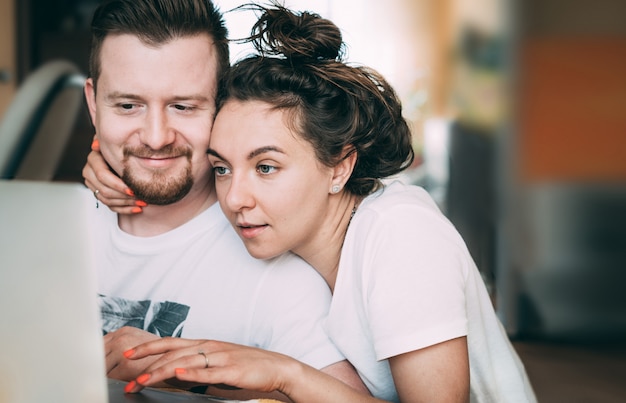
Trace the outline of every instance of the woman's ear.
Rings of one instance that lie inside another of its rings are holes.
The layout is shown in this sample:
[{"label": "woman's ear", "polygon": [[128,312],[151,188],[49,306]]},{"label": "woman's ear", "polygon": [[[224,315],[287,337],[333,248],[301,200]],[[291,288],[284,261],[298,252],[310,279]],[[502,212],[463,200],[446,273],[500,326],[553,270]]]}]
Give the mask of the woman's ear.
[{"label": "woman's ear", "polygon": [[351,145],[344,147],[342,159],[339,162],[333,169],[333,173],[331,193],[338,193],[345,185],[349,179],[354,169],[357,159],[357,153],[355,148]]},{"label": "woman's ear", "polygon": [[95,101],[96,96],[92,78],[88,78],[85,83],[84,89],[84,93],[89,112],[91,119],[93,125],[96,126],[96,99]]}]

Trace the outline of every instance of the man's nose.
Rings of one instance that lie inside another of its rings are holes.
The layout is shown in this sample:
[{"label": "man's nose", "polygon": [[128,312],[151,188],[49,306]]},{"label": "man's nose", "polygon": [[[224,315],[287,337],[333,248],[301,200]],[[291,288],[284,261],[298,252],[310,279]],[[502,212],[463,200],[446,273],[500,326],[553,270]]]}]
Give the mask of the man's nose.
[{"label": "man's nose", "polygon": [[176,135],[175,131],[171,126],[166,112],[158,109],[152,109],[147,113],[145,125],[140,134],[140,138],[143,143],[154,150],[158,150],[174,142]]}]

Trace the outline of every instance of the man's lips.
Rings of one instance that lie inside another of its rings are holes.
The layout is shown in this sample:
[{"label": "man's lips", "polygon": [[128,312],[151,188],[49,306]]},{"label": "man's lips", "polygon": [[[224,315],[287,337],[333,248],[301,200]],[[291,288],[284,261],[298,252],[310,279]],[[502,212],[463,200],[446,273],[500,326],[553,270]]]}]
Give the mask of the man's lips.
[{"label": "man's lips", "polygon": [[182,158],[185,156],[179,155],[174,155],[172,156],[131,156],[137,159],[142,164],[151,167],[159,168],[160,167],[165,167]]}]

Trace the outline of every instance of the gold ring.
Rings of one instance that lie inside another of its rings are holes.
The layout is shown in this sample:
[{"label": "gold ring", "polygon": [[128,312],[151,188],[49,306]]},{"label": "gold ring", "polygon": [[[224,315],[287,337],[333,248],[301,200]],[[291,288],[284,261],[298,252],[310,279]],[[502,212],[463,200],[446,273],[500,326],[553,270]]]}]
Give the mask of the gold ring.
[{"label": "gold ring", "polygon": [[205,368],[209,368],[209,361],[207,355],[202,351],[198,352],[199,355],[203,355],[205,360],[205,364],[206,364]]},{"label": "gold ring", "polygon": [[98,195],[100,191],[97,188],[93,193],[94,196],[96,200],[96,208],[99,208],[99,202]]}]

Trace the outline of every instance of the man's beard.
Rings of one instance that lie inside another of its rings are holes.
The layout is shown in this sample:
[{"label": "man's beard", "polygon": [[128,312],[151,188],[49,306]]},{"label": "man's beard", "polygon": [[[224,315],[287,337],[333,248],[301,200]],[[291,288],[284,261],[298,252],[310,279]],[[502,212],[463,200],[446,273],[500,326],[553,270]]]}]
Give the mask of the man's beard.
[{"label": "man's beard", "polygon": [[[191,150],[188,148],[180,147],[174,148],[171,144],[159,150],[153,150],[147,147],[128,148],[124,149],[124,170],[122,175],[122,179],[126,184],[134,192],[136,199],[144,201],[150,205],[168,205],[177,202],[186,196],[192,187],[194,182],[191,167]],[[150,178],[146,179],[141,179],[133,175],[127,164],[129,156],[133,156],[146,158],[151,157],[175,157],[183,156],[187,159],[188,163],[184,170],[174,177],[172,173],[166,171],[154,170]]]}]

